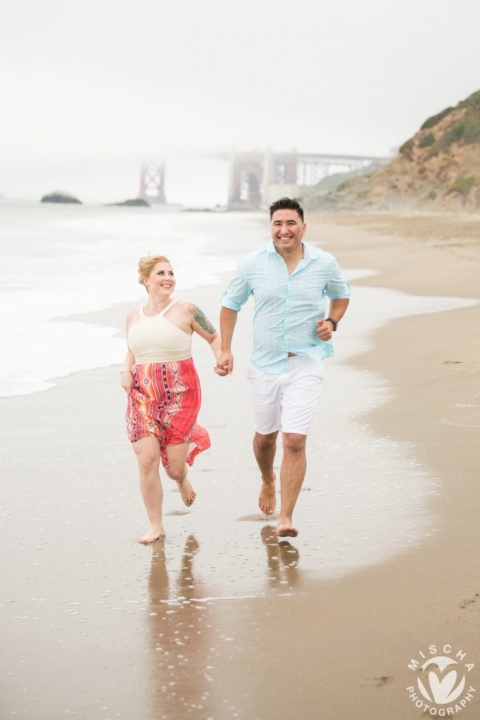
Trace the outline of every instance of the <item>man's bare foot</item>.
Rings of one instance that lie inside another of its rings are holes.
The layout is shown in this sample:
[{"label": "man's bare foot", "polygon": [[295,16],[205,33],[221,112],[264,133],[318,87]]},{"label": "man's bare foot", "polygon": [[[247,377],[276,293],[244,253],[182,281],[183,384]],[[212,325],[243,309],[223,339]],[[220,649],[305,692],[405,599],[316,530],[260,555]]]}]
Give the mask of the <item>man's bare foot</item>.
[{"label": "man's bare foot", "polygon": [[144,534],[140,539],[139,537],[139,542],[143,544],[150,544],[160,539],[165,537],[165,532],[162,525],[157,526],[152,526],[148,532]]},{"label": "man's bare foot", "polygon": [[292,526],[291,522],[287,521],[283,522],[279,522],[277,526],[277,536],[282,537],[296,537],[298,534],[298,530]]},{"label": "man's bare foot", "polygon": [[270,515],[274,514],[276,506],[275,479],[276,480],[275,474],[273,474],[273,479],[267,481],[262,478],[262,483],[258,502],[260,510],[266,515]]},{"label": "man's bare foot", "polygon": [[176,481],[180,493],[183,501],[186,506],[189,507],[192,505],[196,497],[196,493],[187,477],[182,481]]}]

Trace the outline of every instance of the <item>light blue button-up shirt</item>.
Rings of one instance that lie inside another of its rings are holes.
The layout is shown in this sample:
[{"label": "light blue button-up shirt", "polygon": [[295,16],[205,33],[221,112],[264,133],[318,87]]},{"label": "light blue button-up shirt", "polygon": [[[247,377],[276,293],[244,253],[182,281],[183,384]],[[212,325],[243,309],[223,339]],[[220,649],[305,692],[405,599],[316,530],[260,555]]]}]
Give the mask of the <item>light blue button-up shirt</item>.
[{"label": "light blue button-up shirt", "polygon": [[350,286],[342,276],[338,263],[331,254],[316,247],[303,243],[304,256],[290,276],[285,262],[276,250],[273,241],[240,259],[237,269],[222,298],[222,306],[238,312],[252,294],[254,299],[253,342],[252,363],[262,371],[272,374],[282,374],[288,372],[287,361],[288,353],[315,358],[325,358],[334,354],[332,341],[322,341],[315,332],[319,319],[325,317],[326,297],[331,300],[350,297]]}]

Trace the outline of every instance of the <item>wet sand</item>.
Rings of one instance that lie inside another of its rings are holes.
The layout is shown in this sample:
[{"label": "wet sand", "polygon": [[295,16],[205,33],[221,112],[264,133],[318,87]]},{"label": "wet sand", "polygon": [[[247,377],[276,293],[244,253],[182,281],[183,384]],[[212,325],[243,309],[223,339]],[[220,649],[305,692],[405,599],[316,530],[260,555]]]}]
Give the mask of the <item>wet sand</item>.
[{"label": "wet sand", "polygon": [[[309,441],[309,469],[296,514],[301,533],[295,540],[278,543],[269,522],[257,510],[258,476],[251,452],[252,421],[244,370],[249,350],[249,308],[241,312],[236,340],[236,375],[223,380],[213,375],[213,358],[198,338],[194,350],[204,392],[201,421],[211,432],[213,449],[199,457],[190,475],[199,495],[191,509],[185,509],[172,483],[165,479],[165,541],[146,548],[135,541],[147,527],[136,481],[135,461],[123,430],[124,396],[118,386],[118,367],[82,373],[61,380],[49,392],[1,400],[3,486],[1,600],[2,660],[1,717],[158,719],[335,720],[402,720],[421,716],[405,690],[417,680],[407,664],[433,644],[464,651],[475,666],[467,678],[477,692],[461,713],[468,719],[479,715],[480,619],[479,545],[480,305],[457,307],[455,298],[479,299],[480,222],[471,217],[437,216],[309,216],[308,239],[335,253],[344,268],[379,272],[353,281],[355,302],[338,330],[336,358],[328,361],[322,408]],[[212,319],[217,313],[221,287],[195,290],[193,298]],[[124,308],[114,308],[91,319],[123,328]],[[431,297],[452,298],[434,303]]]}]

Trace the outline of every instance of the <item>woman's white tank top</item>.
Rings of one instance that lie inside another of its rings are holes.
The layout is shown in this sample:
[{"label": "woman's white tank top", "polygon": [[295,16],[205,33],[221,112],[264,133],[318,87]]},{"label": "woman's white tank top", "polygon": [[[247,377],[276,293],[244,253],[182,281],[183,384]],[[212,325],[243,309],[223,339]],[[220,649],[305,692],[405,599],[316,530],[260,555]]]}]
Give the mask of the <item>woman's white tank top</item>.
[{"label": "woman's white tank top", "polygon": [[186,359],[191,357],[191,334],[186,332],[163,316],[178,300],[173,300],[157,315],[150,317],[144,315],[143,306],[139,310],[140,318],[130,328],[128,332],[128,346],[135,356],[135,364],[143,364],[174,361]]}]

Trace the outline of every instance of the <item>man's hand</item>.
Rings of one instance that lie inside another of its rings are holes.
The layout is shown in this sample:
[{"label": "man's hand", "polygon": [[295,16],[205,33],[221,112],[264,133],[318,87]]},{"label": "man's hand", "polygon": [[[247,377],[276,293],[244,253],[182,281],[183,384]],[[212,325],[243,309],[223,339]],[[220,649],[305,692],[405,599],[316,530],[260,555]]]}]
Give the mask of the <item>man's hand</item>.
[{"label": "man's hand", "polygon": [[222,351],[218,357],[216,366],[213,371],[220,376],[225,376],[230,374],[233,372],[234,362],[233,356],[231,352],[227,351]]},{"label": "man's hand", "polygon": [[333,328],[332,323],[323,319],[317,320],[318,326],[316,329],[316,333],[319,338],[323,341],[327,341],[331,339],[332,335]]}]

